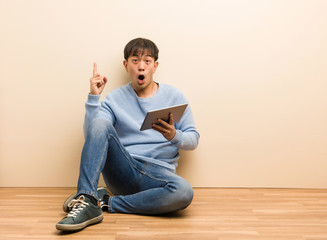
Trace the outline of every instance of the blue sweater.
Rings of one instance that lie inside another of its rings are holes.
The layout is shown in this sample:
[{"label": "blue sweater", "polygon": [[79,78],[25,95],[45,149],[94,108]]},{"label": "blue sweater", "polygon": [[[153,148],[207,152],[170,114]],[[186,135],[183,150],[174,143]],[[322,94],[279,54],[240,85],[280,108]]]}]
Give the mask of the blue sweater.
[{"label": "blue sweater", "polygon": [[90,122],[97,117],[104,118],[110,121],[113,125],[117,132],[121,142],[133,158],[143,161],[147,161],[172,169],[176,169],[179,156],[178,149],[191,150],[197,147],[199,138],[199,134],[196,130],[191,110],[188,105],[180,121],[175,124],[176,133],[174,138],[169,141],[164,138],[162,134],[152,129],[139,131],[147,112],[155,109],[188,103],[181,91],[176,88],[169,85],[160,83],[156,94],[148,98],[139,98],[132,87],[131,82],[110,92],[101,103],[99,101],[100,95],[88,95],[88,100],[86,103],[86,112],[84,124],[84,135],[86,135],[86,130]]}]

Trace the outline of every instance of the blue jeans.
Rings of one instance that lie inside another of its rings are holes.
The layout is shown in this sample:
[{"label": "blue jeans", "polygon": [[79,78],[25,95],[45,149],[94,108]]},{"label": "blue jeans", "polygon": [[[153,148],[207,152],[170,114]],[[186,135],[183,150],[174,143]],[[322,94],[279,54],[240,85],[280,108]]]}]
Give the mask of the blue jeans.
[{"label": "blue jeans", "polygon": [[176,174],[174,170],[170,169],[148,162],[142,161],[132,158],[121,143],[117,134],[114,128],[110,122],[104,119],[96,118],[91,122],[87,131],[84,147],[82,153],[77,193],[90,195],[98,199],[97,190],[100,173],[102,172],[106,185],[114,195],[110,197],[108,202],[109,212],[122,213],[131,213],[152,215],[161,214],[177,211],[186,208],[191,202],[193,198],[193,191],[191,186],[187,181]]}]

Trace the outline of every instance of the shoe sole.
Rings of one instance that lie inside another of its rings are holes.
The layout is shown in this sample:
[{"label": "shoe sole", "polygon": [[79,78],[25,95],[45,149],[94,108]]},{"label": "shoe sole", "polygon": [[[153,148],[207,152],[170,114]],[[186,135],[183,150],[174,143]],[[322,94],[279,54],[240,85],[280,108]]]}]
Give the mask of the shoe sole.
[{"label": "shoe sole", "polygon": [[99,215],[99,216],[92,219],[91,219],[79,224],[57,224],[56,227],[57,230],[66,231],[77,231],[81,230],[90,225],[96,224],[101,222],[103,219],[103,214]]}]

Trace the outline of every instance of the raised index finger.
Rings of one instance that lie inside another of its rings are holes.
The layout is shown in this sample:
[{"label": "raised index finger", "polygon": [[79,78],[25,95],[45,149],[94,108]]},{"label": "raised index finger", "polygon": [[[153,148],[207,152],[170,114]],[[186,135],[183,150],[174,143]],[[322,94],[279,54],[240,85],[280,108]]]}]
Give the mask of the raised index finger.
[{"label": "raised index finger", "polygon": [[93,70],[93,76],[94,78],[97,74],[97,65],[94,61]]}]

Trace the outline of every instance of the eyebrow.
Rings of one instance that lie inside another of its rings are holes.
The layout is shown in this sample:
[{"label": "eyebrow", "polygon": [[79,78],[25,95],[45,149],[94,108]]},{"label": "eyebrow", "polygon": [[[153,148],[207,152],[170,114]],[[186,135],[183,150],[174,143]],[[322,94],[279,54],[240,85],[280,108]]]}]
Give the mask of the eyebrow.
[{"label": "eyebrow", "polygon": [[[144,55],[144,51],[135,51],[132,53],[132,57],[133,56],[139,57],[140,55],[143,56]],[[147,54],[146,53],[145,57],[153,57],[151,53]]]},{"label": "eyebrow", "polygon": [[[138,54],[134,54],[130,57],[134,57],[141,58],[142,56],[141,56]],[[143,55],[143,58],[144,57],[149,58],[147,57],[154,58],[152,55]]]}]

